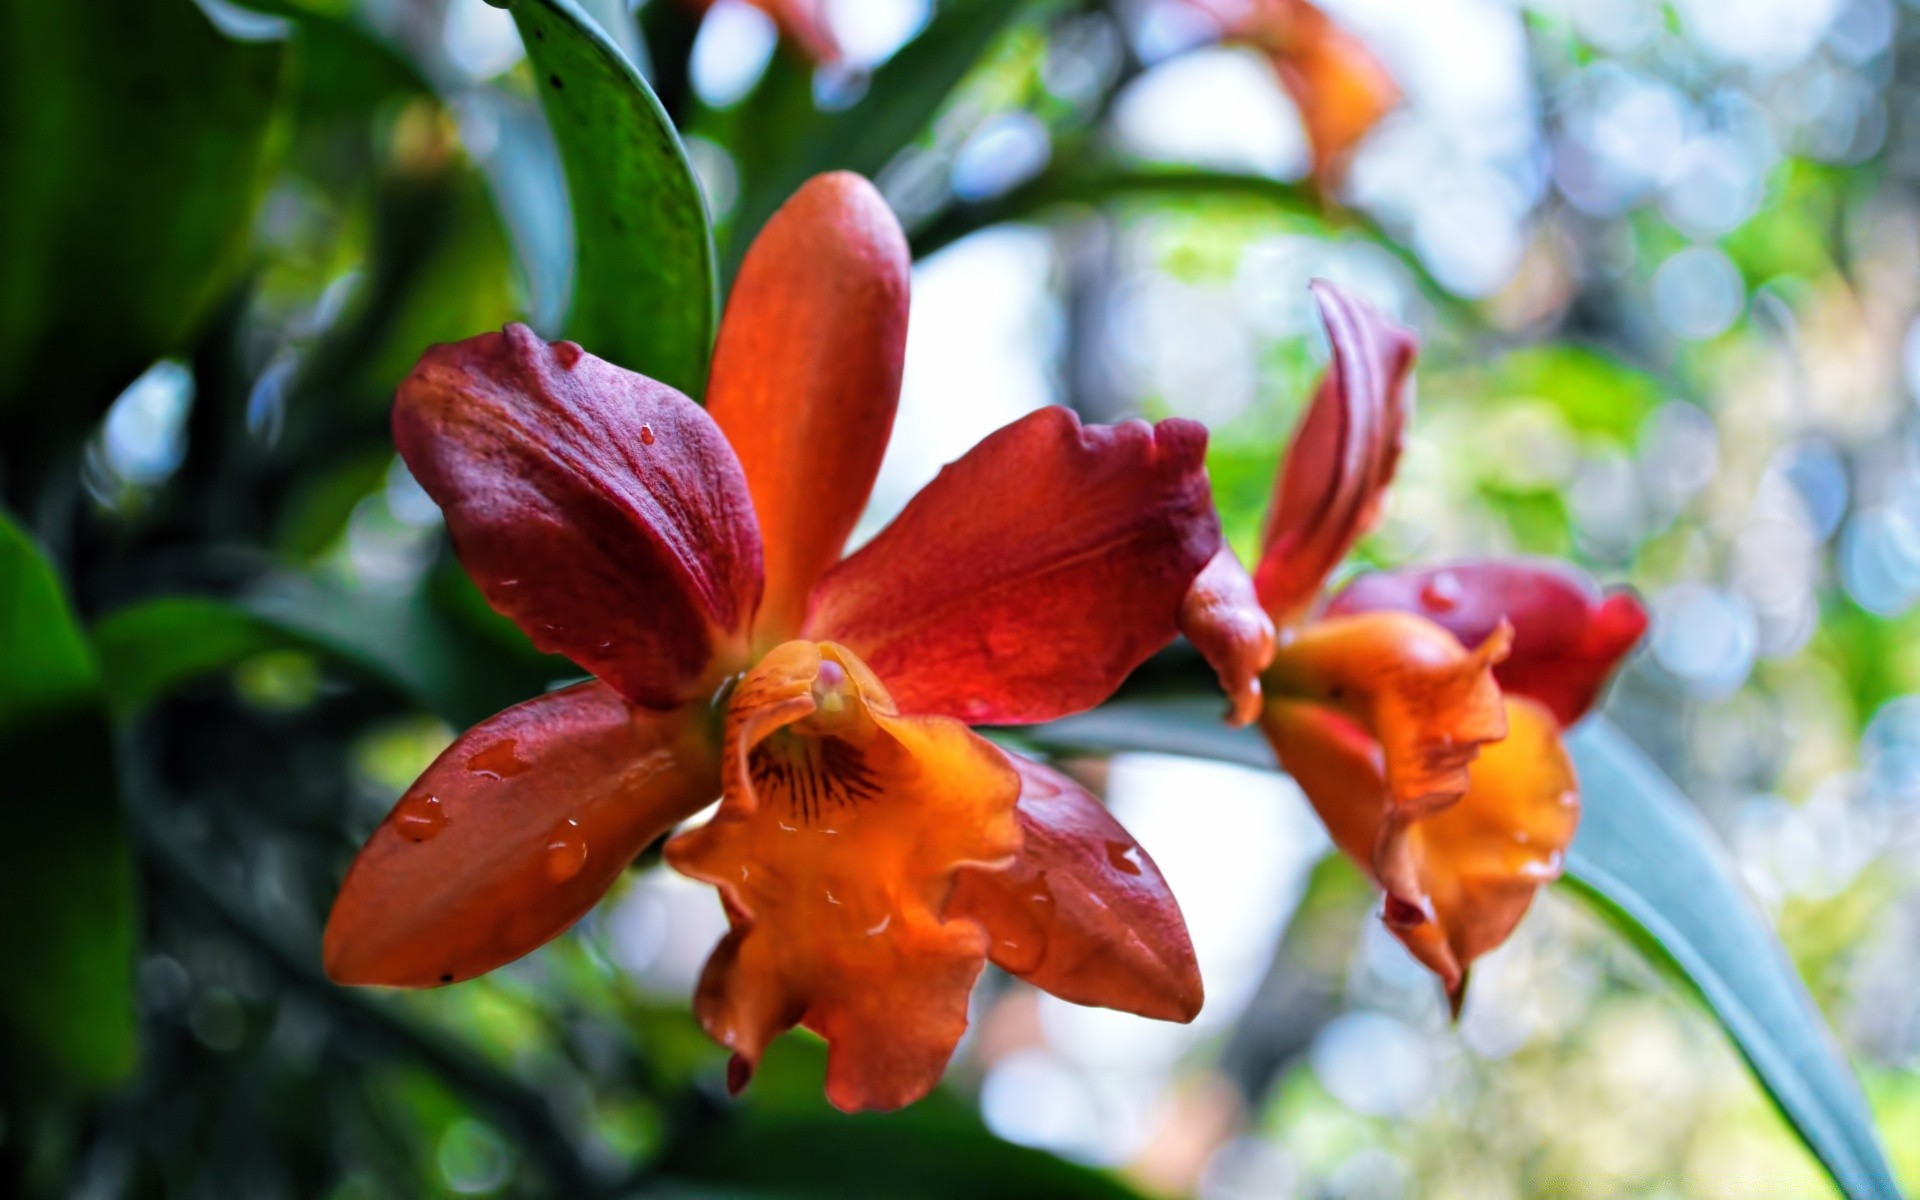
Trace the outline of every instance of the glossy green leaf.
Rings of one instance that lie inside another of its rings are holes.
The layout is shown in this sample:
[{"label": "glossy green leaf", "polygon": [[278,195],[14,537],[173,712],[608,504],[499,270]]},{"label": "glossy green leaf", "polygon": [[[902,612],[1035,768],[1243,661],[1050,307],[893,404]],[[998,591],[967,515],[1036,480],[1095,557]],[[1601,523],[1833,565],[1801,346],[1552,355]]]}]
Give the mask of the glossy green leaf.
[{"label": "glossy green leaf", "polygon": [[566,333],[596,355],[669,384],[694,397],[700,396],[718,317],[718,276],[704,201],[676,131],[650,88],[606,33],[572,0],[519,0],[512,8],[564,167],[573,218],[575,275]]},{"label": "glossy green leaf", "polygon": [[[1682,794],[1635,746],[1601,717],[1586,720],[1567,739],[1580,779],[1584,815],[1567,859],[1564,883],[1589,901],[1623,935],[1700,999],[1730,1037],[1792,1126],[1846,1195],[1855,1200],[1897,1200],[1899,1195],[1857,1080],[1771,926],[1750,900],[1716,835]],[[1213,703],[1173,700],[1124,702],[1030,730],[1008,730],[1006,738],[1047,748],[1105,752],[1133,750],[1187,755],[1270,769],[1274,761],[1257,731],[1226,729]]]},{"label": "glossy green leaf", "polygon": [[121,826],[111,731],[99,701],[94,662],[50,563],[23,531],[0,515],[0,815],[6,827],[0,842],[0,879],[5,881],[5,902],[0,908],[0,1039],[12,1069],[0,1073],[0,1087],[75,1092],[108,1085],[129,1073],[137,1056],[133,985],[135,908],[132,856]]},{"label": "glossy green leaf", "polygon": [[286,22],[223,8],[220,25],[191,0],[126,0],[107,14],[92,4],[9,3],[0,17],[0,180],[0,370],[0,411],[32,402],[58,408],[46,421],[71,430],[93,417],[152,360],[181,349],[243,270],[253,220],[282,137],[289,57]]},{"label": "glossy green leaf", "polygon": [[1764,1087],[1846,1195],[1857,1200],[1896,1200],[1901,1195],[1879,1143],[1868,1106],[1851,1069],[1769,923],[1749,898],[1716,835],[1682,794],[1636,746],[1601,718],[1584,722],[1568,739],[1581,783],[1584,816],[1567,860],[1566,881],[1652,959],[1697,993],[1728,1032]]},{"label": "glossy green leaf", "polygon": [[923,31],[873,74],[861,99],[842,110],[824,111],[815,106],[812,95],[812,67],[790,53],[778,54],[761,84],[729,121],[734,133],[727,139],[740,167],[741,185],[727,243],[728,275],[737,265],[752,237],[785,199],[812,175],[842,168],[871,177],[927,129],[943,103],[1025,4],[1025,0],[946,0]]},{"label": "glossy green leaf", "polygon": [[165,597],[121,609],[100,622],[92,633],[110,706],[122,716],[136,712],[178,686],[209,673],[230,668],[251,655],[288,644],[286,634],[229,602],[199,597]]}]

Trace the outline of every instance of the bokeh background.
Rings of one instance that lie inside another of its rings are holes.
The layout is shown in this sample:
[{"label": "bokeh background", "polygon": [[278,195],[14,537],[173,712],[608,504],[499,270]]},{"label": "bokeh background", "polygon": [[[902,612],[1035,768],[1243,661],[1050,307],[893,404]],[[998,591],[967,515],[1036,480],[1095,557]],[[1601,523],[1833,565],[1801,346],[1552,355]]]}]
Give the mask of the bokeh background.
[{"label": "bokeh background", "polygon": [[[273,5],[178,1],[204,29],[153,50],[179,70],[258,53],[278,104],[244,160],[169,169],[258,173],[258,202],[228,214],[236,266],[187,352],[131,367],[81,345],[8,381],[53,395],[71,370],[116,398],[97,422],[9,415],[2,490],[68,567],[76,605],[109,638],[114,612],[159,595],[228,594],[326,635],[351,626],[403,663],[401,684],[314,649],[248,642],[209,655],[237,665],[152,687],[123,727],[141,882],[138,1072],[102,1101],[0,1109],[0,1162],[48,1195],[213,1197],[823,1193],[815,1159],[869,1156],[871,1195],[1083,1194],[1034,1155],[992,1185],[967,1185],[945,1138],[985,1131],[1153,1194],[1230,1198],[1817,1197],[1833,1192],[1709,1018],[1572,899],[1549,889],[1511,943],[1481,963],[1457,1027],[1431,980],[1372,919],[1375,901],[1283,776],[1150,754],[1076,763],[1158,860],[1188,915],[1209,999],[1185,1028],[1072,1006],[990,976],[944,1093],[887,1124],[824,1115],[817,1043],[792,1035],[738,1105],[686,1008],[693,979],[725,923],[711,890],[644,868],[570,936],[485,980],[414,996],[347,994],[323,982],[313,947],[352,850],[460,725],[569,674],[489,616],[450,560],[436,512],[384,441],[387,399],[421,347],[525,317],[551,330],[567,307],[573,260],[564,184],[511,16],[478,0],[319,0]],[[1325,0],[1389,67],[1406,99],[1359,147],[1330,199],[1313,191],[1301,122],[1268,63],[1178,0],[1032,3],[998,29],[930,125],[876,174],[915,240],[913,315],[899,425],[861,535],[875,531],[941,464],[1032,407],[1068,403],[1091,419],[1182,414],[1211,425],[1213,483],[1235,545],[1252,550],[1280,447],[1327,355],[1305,287],[1317,275],[1351,286],[1422,332],[1418,406],[1386,521],[1359,557],[1380,564],[1515,551],[1563,556],[1646,597],[1655,622],[1606,709],[1688,792],[1727,841],[1858,1071],[1905,1186],[1920,1190],[1920,184],[1920,10],[1895,0]],[[813,73],[792,63],[756,7],[586,4],[654,78],[684,132],[728,259],[736,255],[756,93],[800,79],[788,103],[847,109],[876,71],[938,15],[930,0],[826,0],[848,61]],[[804,1133],[729,1143],[742,1113]],[[694,1181],[702,1153],[734,1164],[725,1192]],[[1155,187],[1120,182],[1142,166],[1168,167]]]}]

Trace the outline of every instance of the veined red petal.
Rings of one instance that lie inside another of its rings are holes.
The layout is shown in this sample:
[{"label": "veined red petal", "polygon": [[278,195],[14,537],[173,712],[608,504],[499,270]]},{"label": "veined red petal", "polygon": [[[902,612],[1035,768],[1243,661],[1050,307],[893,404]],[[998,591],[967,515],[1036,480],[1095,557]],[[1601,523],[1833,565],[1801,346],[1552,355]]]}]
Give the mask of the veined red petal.
[{"label": "veined red petal", "polygon": [[1253,573],[1259,596],[1268,613],[1282,626],[1297,622],[1310,609],[1325,580],[1361,536],[1375,524],[1397,463],[1410,400],[1411,374],[1418,343],[1411,332],[1384,317],[1365,302],[1322,280],[1312,284],[1332,344],[1333,361],[1284,456],[1261,559]]},{"label": "veined red petal", "polygon": [[1003,863],[1021,844],[1014,812],[1020,780],[999,750],[950,718],[900,716],[877,677],[844,646],[793,641],[771,651],[734,691],[728,712],[725,797],[713,820],[670,841],[666,858],[679,871],[720,889],[732,928],[705,971],[694,1006],[706,1030],[736,1055],[732,1078],[743,1084],[773,1036],[800,1022],[828,1040],[827,1098],[841,1109],[897,1108],[932,1089],[966,1026],[967,997],[987,955],[986,936],[976,922],[944,918],[956,871],[965,866]]},{"label": "veined red petal", "polygon": [[707,404],[744,468],[765,545],[766,591],[754,626],[758,644],[777,645],[800,630],[809,593],[823,572],[837,560],[868,498],[892,428],[900,385],[908,318],[909,250],[899,223],[871,183],[848,171],[810,179],[768,222],[749,249],[732,290],[714,353]]},{"label": "veined red petal", "polygon": [[1492,670],[1507,651],[1512,632],[1503,624],[1476,647],[1468,650],[1443,628],[1410,613],[1382,612],[1314,620],[1288,634],[1264,679],[1269,700],[1306,700],[1340,710],[1357,722],[1383,747],[1385,776],[1394,800],[1395,823],[1406,823],[1454,803],[1467,790],[1467,768],[1481,747],[1506,735],[1504,710]]},{"label": "veined red petal", "polygon": [[418,480],[443,509],[457,555],[494,608],[513,619],[541,649],[564,654],[640,705],[669,710],[697,692],[717,652],[738,654],[761,589],[761,550],[745,480],[723,436],[704,411],[667,386],[604,362],[569,342],[545,343],[522,325],[429,349],[400,388],[393,416],[395,444]]},{"label": "veined red petal", "polygon": [[1268,705],[1262,724],[1281,762],[1308,795],[1338,846],[1389,891],[1384,920],[1411,952],[1441,978],[1457,1008],[1471,962],[1501,944],[1518,924],[1539,888],[1560,875],[1565,851],[1575,833],[1579,812],[1576,780],[1551,712],[1530,700],[1507,700],[1508,738],[1488,746],[1472,765],[1470,787],[1459,803],[1415,822],[1401,841],[1395,879],[1382,876],[1375,854],[1392,811],[1379,748],[1355,723],[1327,708],[1292,701]]},{"label": "veined red petal", "polygon": [[998,431],[941,472],[880,535],[829,572],[816,591],[807,635],[844,642],[874,667],[906,712],[954,716],[971,723],[1033,723],[1084,710],[1106,699],[1133,668],[1173,638],[1186,591],[1221,543],[1204,468],[1205,429],[1187,420],[1083,427],[1069,409],[1042,409]]},{"label": "veined red petal", "polygon": [[977,920],[988,932],[992,962],[1064,1000],[1166,1020],[1189,1022],[1200,1012],[1204,993],[1195,955],[1178,904],[1152,859],[1097,799],[1067,776],[1027,759],[1008,754],[1023,783],[1017,812],[1024,841],[1015,862],[1001,870],[962,869],[947,914]]},{"label": "veined red petal", "polygon": [[1273,620],[1260,608],[1252,581],[1230,547],[1223,545],[1195,580],[1182,606],[1179,629],[1210,662],[1229,701],[1229,722],[1244,727],[1258,717],[1261,701],[1260,673],[1271,663],[1276,648]]},{"label": "veined red petal", "polygon": [[640,849],[712,800],[719,790],[717,763],[699,732],[700,713],[655,714],[635,709],[597,680],[555,692],[507,709],[467,731],[421,776],[367,841],[344,881],[327,925],[323,951],[327,975],[338,983],[424,987],[470,979],[519,958],[566,930],[596,903]]},{"label": "veined red petal", "polygon": [[1636,594],[1624,589],[1603,594],[1591,578],[1571,566],[1544,559],[1470,561],[1421,570],[1371,572],[1361,575],[1334,597],[1327,609],[1329,615],[1389,610],[1417,613],[1448,629],[1465,645],[1477,645],[1503,620],[1513,625],[1514,637],[1510,656],[1496,667],[1496,677],[1505,691],[1533,698],[1548,707],[1564,726],[1573,724],[1591,708],[1618,664],[1643,636],[1649,619]]}]

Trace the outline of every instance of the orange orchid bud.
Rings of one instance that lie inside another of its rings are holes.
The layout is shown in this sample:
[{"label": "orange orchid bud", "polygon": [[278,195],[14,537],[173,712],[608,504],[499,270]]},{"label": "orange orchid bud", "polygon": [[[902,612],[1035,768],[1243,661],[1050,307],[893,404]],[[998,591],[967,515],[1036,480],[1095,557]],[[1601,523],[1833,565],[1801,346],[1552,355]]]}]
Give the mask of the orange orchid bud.
[{"label": "orange orchid bud", "polygon": [[1276,648],[1273,620],[1260,608],[1252,581],[1230,548],[1224,546],[1195,579],[1183,603],[1179,622],[1181,631],[1213,666],[1229,702],[1229,722],[1235,726],[1248,725],[1258,717],[1261,703],[1260,673],[1271,663]]}]

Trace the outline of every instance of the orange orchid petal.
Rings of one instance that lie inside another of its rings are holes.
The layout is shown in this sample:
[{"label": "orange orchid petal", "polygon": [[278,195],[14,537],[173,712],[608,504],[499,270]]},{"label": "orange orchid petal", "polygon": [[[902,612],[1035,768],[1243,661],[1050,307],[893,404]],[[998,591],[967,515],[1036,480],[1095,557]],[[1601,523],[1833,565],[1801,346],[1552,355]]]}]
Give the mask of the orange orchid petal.
[{"label": "orange orchid petal", "polygon": [[1470,787],[1459,803],[1412,824],[1403,842],[1404,880],[1396,887],[1380,877],[1371,853],[1391,810],[1378,746],[1350,721],[1331,710],[1294,702],[1270,705],[1263,726],[1280,759],[1312,801],[1338,845],[1390,890],[1385,922],[1416,957],[1440,977],[1457,1009],[1471,963],[1509,937],[1540,887],[1558,877],[1578,822],[1577,782],[1551,711],[1527,699],[1509,698],[1506,703],[1509,737],[1486,748],[1472,766]]},{"label": "orange orchid petal", "polygon": [[908,318],[909,250],[899,223],[874,187],[855,173],[837,172],[813,178],[789,199],[759,233],[742,263],[715,346],[707,409],[726,434],[745,472],[765,544],[766,589],[754,627],[760,644],[776,644],[799,631],[811,587],[838,558],[871,492],[892,427],[900,385]]},{"label": "orange orchid petal", "polygon": [[1184,601],[1179,621],[1180,630],[1211,664],[1230,703],[1229,720],[1233,726],[1245,726],[1258,717],[1261,704],[1260,674],[1271,662],[1276,648],[1274,621],[1260,608],[1252,581],[1230,547],[1223,546],[1194,581]]},{"label": "orange orchid petal", "polygon": [[327,926],[323,950],[326,973],[338,983],[424,987],[466,980],[513,961],[563,932],[593,906],[639,851],[678,822],[708,804],[718,792],[718,769],[698,730],[699,713],[654,714],[634,709],[603,683],[588,682],[521,703],[475,726],[454,742],[406,793],[365,844],[342,885]]},{"label": "orange orchid petal", "polygon": [[1268,697],[1319,702],[1344,712],[1380,742],[1397,824],[1424,817],[1456,801],[1467,790],[1468,767],[1482,746],[1506,735],[1504,710],[1492,669],[1507,653],[1512,631],[1503,623],[1475,649],[1467,650],[1446,630],[1413,614],[1383,612],[1315,620],[1290,633],[1264,678]]},{"label": "orange orchid petal", "polygon": [[1460,563],[1418,571],[1369,572],[1358,577],[1329,602],[1327,614],[1390,610],[1418,613],[1450,630],[1463,644],[1478,644],[1504,619],[1514,626],[1513,652],[1496,669],[1496,678],[1505,692],[1527,696],[1546,705],[1564,727],[1578,721],[1592,706],[1616,667],[1643,635],[1649,622],[1645,607],[1629,589],[1603,593],[1584,572],[1551,560],[1492,560]]},{"label": "orange orchid petal", "polygon": [[1154,862],[1100,802],[1069,777],[1025,758],[1008,754],[1023,783],[1017,812],[1024,842],[1014,864],[997,871],[962,869],[947,913],[976,919],[989,933],[993,963],[1066,1000],[1180,1022],[1191,1021],[1200,1011],[1204,992],[1192,945],[1178,904]]},{"label": "orange orchid petal", "polygon": [[1034,412],[989,436],[925,487],[883,532],[828,573],[816,590],[807,635],[841,641],[874,665],[905,711],[953,716],[972,723],[1024,723],[1048,720],[1092,707],[1109,696],[1131,670],[1172,639],[1189,585],[1219,547],[1219,529],[1204,468],[1205,429],[1184,419],[1084,427],[1070,410],[1054,407]]},{"label": "orange orchid petal", "polygon": [[900,1108],[933,1088],[964,1029],[969,991],[986,959],[987,939],[977,923],[943,918],[960,867],[1003,863],[1021,844],[1015,809],[1021,782],[1000,751],[952,719],[900,716],[885,688],[851,651],[831,643],[790,642],[773,650],[741,682],[729,702],[724,799],[712,822],[672,839],[666,857],[677,870],[720,889],[733,928],[708,964],[694,1006],[706,1030],[735,1053],[732,1082],[743,1085],[772,1037],[799,1022],[828,1040],[827,1098],[843,1110]]},{"label": "orange orchid petal", "polygon": [[1397,463],[1410,399],[1410,379],[1418,342],[1412,333],[1384,317],[1365,302],[1322,280],[1312,285],[1334,351],[1332,363],[1292,439],[1283,462],[1255,581],[1263,607],[1283,626],[1298,621],[1312,605],[1325,580],[1358,539],[1374,525]]},{"label": "orange orchid petal", "polygon": [[442,508],[459,559],[495,609],[513,619],[540,649],[566,655],[638,704],[667,711],[702,691],[715,657],[741,646],[761,590],[761,547],[745,479],[723,435],[704,411],[671,388],[598,359],[570,342],[545,343],[523,325],[509,325],[504,332],[431,347],[399,389],[392,420],[396,446],[416,478]]}]

